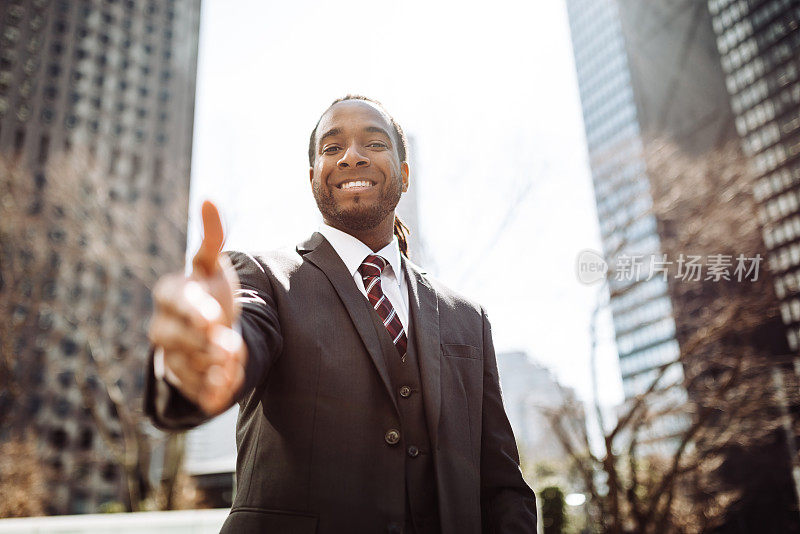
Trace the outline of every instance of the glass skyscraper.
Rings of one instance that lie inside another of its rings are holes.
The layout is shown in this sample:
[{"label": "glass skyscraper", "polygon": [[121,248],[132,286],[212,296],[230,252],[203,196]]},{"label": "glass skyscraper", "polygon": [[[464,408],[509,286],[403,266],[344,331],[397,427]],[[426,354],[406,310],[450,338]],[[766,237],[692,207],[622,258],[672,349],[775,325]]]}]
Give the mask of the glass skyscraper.
[{"label": "glass skyscraper", "polygon": [[[661,244],[652,210],[653,202],[644,151],[642,133],[618,5],[615,0],[568,0],[567,4],[589,156],[605,258],[612,270],[620,258],[661,254]],[[610,301],[625,397],[629,399],[647,390],[657,374],[656,369],[663,364],[676,362],[666,373],[664,381],[682,381],[682,368],[678,362],[679,348],[675,336],[676,329],[667,282],[660,276],[649,277],[644,268],[637,277],[610,277]],[[683,423],[673,420],[662,420],[652,428],[652,439],[670,436]]]},{"label": "glass skyscraper", "polygon": [[774,274],[774,289],[781,302],[781,312],[790,349],[796,353],[800,347],[800,5],[796,0],[770,0],[758,2],[747,0],[709,0],[708,4],[732,108],[736,116],[736,129],[741,137],[743,150],[749,156],[756,175],[754,195],[760,206],[758,215],[768,253],[768,266]]},{"label": "glass skyscraper", "polygon": [[[671,276],[644,281],[650,274],[643,265],[638,282],[625,283],[610,277],[610,297],[625,395],[631,397],[651,385],[652,367],[682,356],[685,390],[680,394],[699,410],[710,408],[703,394],[720,386],[715,367],[755,360],[779,367],[800,345],[800,80],[800,4],[795,0],[709,0],[705,2],[640,2],[636,0],[567,0],[589,154],[605,255],[611,265],[628,255],[655,253],[675,261],[680,253],[705,255],[707,261],[724,246],[731,253],[767,253],[768,264],[757,284],[732,280],[727,286],[704,277],[693,286]],[[725,457],[715,473],[718,482],[743,492],[726,511],[726,532],[751,527],[774,531],[766,524],[796,524],[784,436],[793,439],[791,432],[766,434],[758,447],[726,446],[720,453]],[[681,429],[689,420],[679,417],[656,427],[656,438]],[[723,321],[725,306],[748,319],[739,321]],[[684,210],[666,214],[660,206],[683,204]],[[782,339],[777,300],[789,340]],[[723,197],[744,191],[738,201],[726,203]],[[757,176],[747,175],[747,159],[751,160]],[[764,377],[742,378],[742,387]],[[736,175],[735,189],[725,181]],[[681,182],[684,175],[692,175],[694,182]],[[751,223],[757,216],[764,232]]]},{"label": "glass skyscraper", "polygon": [[[185,247],[200,11],[200,0],[133,1],[79,0],[5,0],[0,3],[0,156],[29,173],[36,192],[28,200],[31,210],[42,209],[38,201],[59,177],[49,175],[48,163],[59,154],[78,151],[104,163],[103,178],[119,202],[135,204],[137,216],[148,225],[147,245],[114,260],[122,271],[135,254],[148,270],[158,265],[177,270],[182,266]],[[77,332],[52,327],[60,318],[35,303],[19,307],[18,318],[33,327],[13,331],[14,357],[26,373],[16,372],[12,378],[26,395],[10,406],[0,390],[0,411],[6,410],[36,439],[38,462],[48,474],[44,512],[50,514],[95,512],[102,503],[125,501],[125,479],[98,430],[96,416],[107,423],[112,439],[120,440],[119,415],[92,370],[85,382],[96,398],[95,417],[79,391],[78,381],[87,357],[84,342]],[[65,305],[79,306],[88,299],[100,302],[115,331],[106,333],[117,345],[113,364],[123,370],[115,384],[131,399],[140,399],[148,344],[145,320],[151,311],[150,290],[135,282],[106,289],[90,283],[78,260],[75,272],[60,288],[55,280],[32,280],[28,283],[52,288],[47,298],[68,300]],[[66,264],[58,250],[63,228],[48,228],[53,265]],[[18,290],[2,283],[7,249],[0,246],[0,292]],[[9,427],[0,428],[0,442],[8,437]],[[115,236],[121,237],[126,228],[117,228]],[[142,404],[140,400],[129,408],[135,411]],[[86,191],[87,200],[97,192]],[[80,250],[71,252],[78,259]]]}]

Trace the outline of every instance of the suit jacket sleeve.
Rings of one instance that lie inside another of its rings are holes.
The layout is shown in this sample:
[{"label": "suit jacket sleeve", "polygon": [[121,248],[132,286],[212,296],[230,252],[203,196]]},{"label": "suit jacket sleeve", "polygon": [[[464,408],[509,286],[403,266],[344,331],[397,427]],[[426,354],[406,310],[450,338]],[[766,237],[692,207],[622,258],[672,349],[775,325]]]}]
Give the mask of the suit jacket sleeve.
[{"label": "suit jacket sleeve", "polygon": [[[263,265],[250,255],[238,252],[228,252],[229,257],[239,277],[240,287],[235,293],[235,298],[241,307],[238,327],[246,345],[248,354],[245,370],[245,383],[234,399],[239,403],[262,384],[270,367],[282,350],[282,338],[270,280]],[[187,399],[174,387],[164,380],[155,378],[152,350],[148,361],[145,397],[145,411],[157,427],[166,430],[184,430],[192,428],[208,420],[208,416],[202,412],[198,406]]]},{"label": "suit jacket sleeve", "polygon": [[481,308],[483,323],[483,345],[484,349],[482,434],[480,472],[482,529],[485,534],[494,533],[527,533],[534,534],[536,530],[536,506],[534,493],[522,478],[517,448],[511,427],[503,407],[496,361],[489,322],[485,312]]}]

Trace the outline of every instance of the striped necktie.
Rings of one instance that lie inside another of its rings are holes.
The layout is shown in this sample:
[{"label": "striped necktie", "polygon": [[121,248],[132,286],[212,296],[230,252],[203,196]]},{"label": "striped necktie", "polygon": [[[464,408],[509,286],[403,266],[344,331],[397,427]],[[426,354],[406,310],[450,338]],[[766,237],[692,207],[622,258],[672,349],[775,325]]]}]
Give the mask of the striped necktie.
[{"label": "striped necktie", "polygon": [[402,324],[391,303],[382,291],[380,275],[387,265],[387,260],[378,255],[368,255],[358,269],[362,277],[369,301],[380,317],[404,363],[407,350],[407,337]]}]

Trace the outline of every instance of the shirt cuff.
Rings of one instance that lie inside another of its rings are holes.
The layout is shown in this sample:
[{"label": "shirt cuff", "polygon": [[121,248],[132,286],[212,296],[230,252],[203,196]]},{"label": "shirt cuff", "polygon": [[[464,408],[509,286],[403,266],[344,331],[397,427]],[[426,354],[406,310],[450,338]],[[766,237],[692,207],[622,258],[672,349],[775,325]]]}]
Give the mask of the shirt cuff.
[{"label": "shirt cuff", "polygon": [[164,381],[177,388],[180,384],[180,380],[172,371],[172,370],[166,367],[164,359],[164,351],[162,347],[155,347],[154,356],[153,360],[154,364],[154,375],[157,381]]}]

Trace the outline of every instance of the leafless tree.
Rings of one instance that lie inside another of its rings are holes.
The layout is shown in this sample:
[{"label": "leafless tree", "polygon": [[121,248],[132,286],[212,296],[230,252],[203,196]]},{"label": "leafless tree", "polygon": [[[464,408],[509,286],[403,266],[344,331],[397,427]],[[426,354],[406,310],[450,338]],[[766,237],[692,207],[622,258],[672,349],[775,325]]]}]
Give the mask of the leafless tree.
[{"label": "leafless tree", "polygon": [[[142,370],[142,359],[147,352],[145,319],[149,311],[148,291],[158,275],[180,267],[183,258],[173,252],[183,247],[156,248],[163,238],[182,239],[186,198],[179,195],[157,211],[141,187],[108,177],[108,163],[76,152],[51,159],[46,187],[37,187],[26,171],[13,163],[1,162],[3,214],[0,224],[3,284],[0,293],[0,314],[13,320],[3,322],[0,378],[9,417],[25,418],[23,375],[37,364],[18,340],[31,339],[43,347],[67,337],[79,347],[79,357],[74,367],[75,385],[110,455],[123,472],[127,495],[125,507],[131,511],[175,507],[186,484],[176,485],[182,463],[184,435],[175,434],[164,435],[152,427],[142,413],[141,391],[133,379]],[[165,447],[161,484],[151,484],[152,449],[159,443]],[[40,326],[43,320],[48,322],[47,335]]]},{"label": "leafless tree", "polygon": [[[776,409],[781,393],[772,386],[773,371],[788,362],[770,277],[762,265],[758,280],[687,280],[680,278],[676,264],[668,267],[670,297],[673,304],[680,352],[679,362],[667,362],[651,371],[644,392],[629,399],[618,410],[615,421],[609,421],[597,399],[598,382],[595,365],[597,338],[595,327],[598,315],[609,300],[631,290],[632,286],[609,285],[596,307],[592,322],[591,372],[595,390],[593,409],[602,432],[602,443],[593,449],[586,431],[575,433],[562,424],[580,407],[568,405],[547,413],[552,429],[582,475],[599,532],[607,533],[635,532],[645,534],[705,532],[722,522],[731,504],[741,497],[742,489],[724,484],[719,472],[732,449],[753,450],[771,441],[780,425]],[[751,192],[752,181],[746,165],[735,146],[698,158],[688,158],[671,145],[653,143],[646,154],[651,181],[652,209],[637,216],[654,215],[657,220],[662,252],[675,259],[681,254],[764,255]],[[670,418],[679,423],[671,435],[654,437],[654,426]],[[624,238],[607,254],[609,258],[629,249]],[[683,371],[676,380],[669,371],[678,364]],[[796,384],[789,403],[798,404]],[[637,219],[630,218],[622,224],[633,225]]]},{"label": "leafless tree", "polygon": [[33,436],[28,435],[23,437],[15,436],[0,444],[0,511],[0,518],[33,516],[44,514],[47,497],[47,472],[37,461],[37,444]]},{"label": "leafless tree", "polygon": [[39,282],[43,280],[53,280],[56,270],[49,253],[50,249],[46,233],[41,226],[38,214],[38,205],[36,201],[38,190],[33,180],[22,172],[12,161],[0,160],[0,299],[0,401],[0,427],[6,428],[16,426],[11,422],[16,412],[10,408],[25,402],[25,390],[21,387],[27,374],[37,362],[19,361],[16,355],[21,351],[24,340],[19,334],[32,331],[40,320],[49,320],[38,313],[39,303],[46,301],[53,286]]}]

